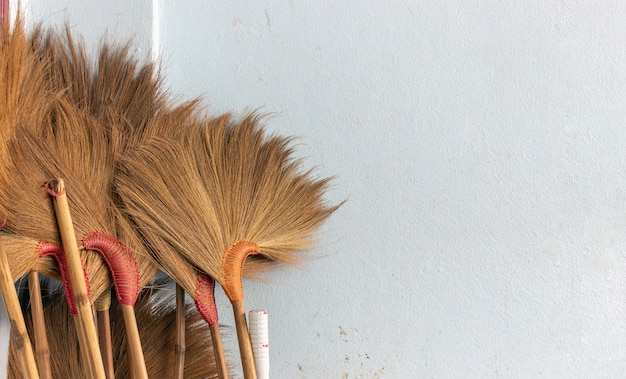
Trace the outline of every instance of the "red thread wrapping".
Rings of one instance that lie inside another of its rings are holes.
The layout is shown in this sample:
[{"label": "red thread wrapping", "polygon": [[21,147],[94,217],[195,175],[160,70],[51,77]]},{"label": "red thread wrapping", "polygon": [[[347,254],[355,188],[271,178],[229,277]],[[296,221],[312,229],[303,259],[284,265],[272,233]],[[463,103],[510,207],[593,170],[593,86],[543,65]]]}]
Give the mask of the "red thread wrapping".
[{"label": "red thread wrapping", "polygon": [[109,268],[116,291],[118,301],[122,304],[134,306],[140,291],[140,275],[138,265],[135,257],[127,246],[115,237],[105,233],[95,232],[91,232],[84,235],[82,242],[85,249],[95,251],[99,253],[107,264]]},{"label": "red thread wrapping", "polygon": [[56,183],[59,181],[56,179],[50,179],[42,186],[45,187],[47,191],[51,196],[56,197],[63,195],[65,193],[65,189],[62,190],[64,191],[58,192],[57,192],[51,188],[51,185],[53,182]]},{"label": "red thread wrapping", "polygon": [[196,307],[198,311],[209,325],[210,326],[216,325],[218,322],[218,313],[216,307],[214,293],[215,281],[210,276],[196,271],[196,279],[195,302]]},{"label": "red thread wrapping", "polygon": [[[47,256],[52,257],[57,262],[69,309],[72,316],[77,316],[78,314],[73,288],[71,285],[70,278],[66,256],[63,247],[53,243],[41,241],[37,245],[36,250],[40,258]],[[81,264],[84,274],[88,296],[91,296],[89,278],[85,266],[81,260]]]}]

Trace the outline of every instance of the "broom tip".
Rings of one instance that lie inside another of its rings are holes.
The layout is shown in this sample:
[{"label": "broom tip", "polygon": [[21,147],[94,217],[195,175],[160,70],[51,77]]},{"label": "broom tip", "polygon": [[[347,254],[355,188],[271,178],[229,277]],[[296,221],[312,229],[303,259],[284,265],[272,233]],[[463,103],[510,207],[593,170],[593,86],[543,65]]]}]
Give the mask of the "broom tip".
[{"label": "broom tip", "polygon": [[64,180],[61,178],[55,178],[47,181],[43,186],[51,196],[56,197],[63,195],[65,193],[65,189]]}]

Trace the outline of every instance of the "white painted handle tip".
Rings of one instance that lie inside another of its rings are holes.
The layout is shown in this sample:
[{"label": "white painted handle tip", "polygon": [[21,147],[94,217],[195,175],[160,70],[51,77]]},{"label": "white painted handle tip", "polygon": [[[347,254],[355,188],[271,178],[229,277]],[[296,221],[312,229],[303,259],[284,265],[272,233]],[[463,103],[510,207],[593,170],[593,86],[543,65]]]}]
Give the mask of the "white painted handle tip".
[{"label": "white painted handle tip", "polygon": [[253,352],[257,375],[257,379],[269,379],[269,349],[268,326],[268,312],[264,310],[253,310],[249,312],[249,331]]}]

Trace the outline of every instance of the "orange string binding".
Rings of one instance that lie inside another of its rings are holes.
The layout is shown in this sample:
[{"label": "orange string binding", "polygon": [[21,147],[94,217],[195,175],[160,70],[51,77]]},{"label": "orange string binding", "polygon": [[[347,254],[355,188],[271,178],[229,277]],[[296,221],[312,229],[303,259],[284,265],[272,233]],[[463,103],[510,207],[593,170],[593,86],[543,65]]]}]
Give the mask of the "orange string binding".
[{"label": "orange string binding", "polygon": [[260,254],[260,248],[256,243],[244,240],[233,242],[226,250],[222,258],[222,273],[223,281],[222,286],[227,296],[231,302],[238,301],[242,301],[244,297],[242,278],[243,267],[246,259],[249,255]]}]

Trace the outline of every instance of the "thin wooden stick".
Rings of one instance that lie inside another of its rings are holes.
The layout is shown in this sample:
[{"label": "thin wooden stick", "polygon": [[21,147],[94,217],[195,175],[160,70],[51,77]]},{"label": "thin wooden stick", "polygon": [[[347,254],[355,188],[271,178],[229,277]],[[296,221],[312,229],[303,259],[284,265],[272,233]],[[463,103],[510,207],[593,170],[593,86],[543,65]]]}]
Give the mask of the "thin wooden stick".
[{"label": "thin wooden stick", "polygon": [[22,369],[24,377],[28,379],[34,379],[39,378],[37,366],[21,309],[4,248],[3,244],[0,241],[0,287],[11,326],[11,337],[17,353]]},{"label": "thin wooden stick", "polygon": [[233,309],[236,329],[237,333],[240,352],[242,363],[244,378],[247,379],[256,379],[256,372],[250,337],[249,336],[248,328],[245,313],[245,309],[243,300],[239,301],[235,301],[231,302]]},{"label": "thin wooden stick", "polygon": [[176,284],[176,324],[177,336],[175,348],[175,379],[184,379],[184,371],[186,347],[185,334],[186,329],[185,318],[186,314],[185,295],[184,289],[180,285]]},{"label": "thin wooden stick", "polygon": [[92,311],[80,258],[77,241],[72,222],[68,200],[65,191],[65,186],[62,179],[53,179],[47,185],[49,191],[52,196],[53,205],[61,238],[67,261],[70,280],[73,290],[78,314],[76,318],[79,341],[85,370],[88,378],[106,379],[106,377],[98,343],[97,331],[93,318]]},{"label": "thin wooden stick", "polygon": [[125,304],[120,304],[122,310],[126,329],[128,350],[133,352],[129,358],[133,359],[128,361],[132,370],[136,370],[135,373],[137,379],[148,379],[146,367],[138,330],[133,306]]},{"label": "thin wooden stick", "polygon": [[35,352],[38,367],[41,379],[52,379],[50,363],[50,357],[49,346],[46,331],[40,285],[39,274],[35,271],[30,271],[28,275],[28,283],[33,324]]},{"label": "thin wooden stick", "polygon": [[115,379],[115,374],[113,360],[113,356],[111,336],[110,319],[109,311],[111,300],[111,291],[105,291],[95,302],[97,317],[98,335],[101,353],[105,370],[106,379]]},{"label": "thin wooden stick", "polygon": [[228,373],[224,354],[223,347],[219,325],[217,323],[210,326],[211,336],[214,353],[216,362],[216,366],[218,373],[218,379],[228,379]]}]

